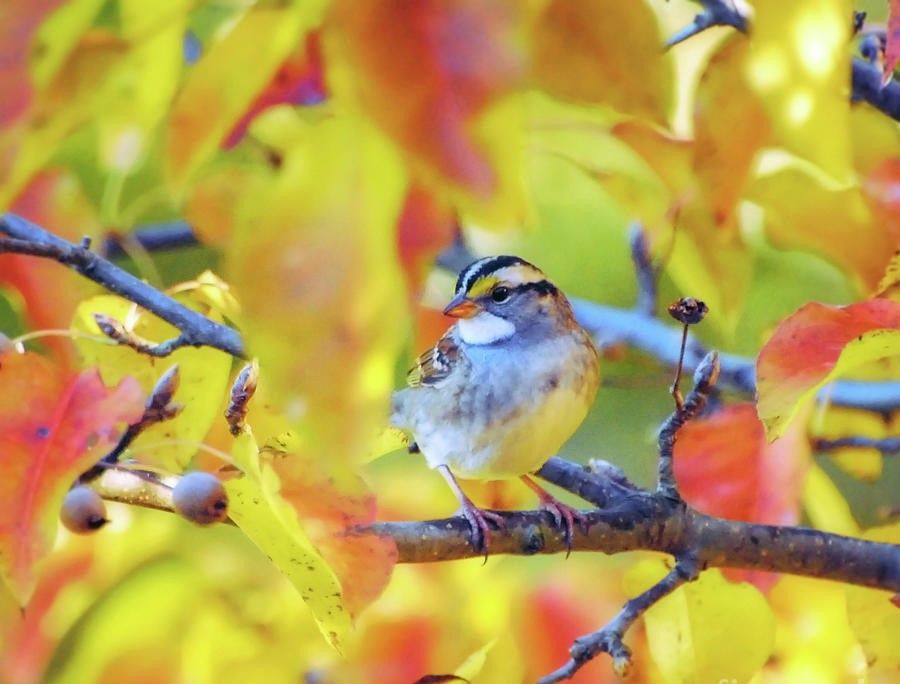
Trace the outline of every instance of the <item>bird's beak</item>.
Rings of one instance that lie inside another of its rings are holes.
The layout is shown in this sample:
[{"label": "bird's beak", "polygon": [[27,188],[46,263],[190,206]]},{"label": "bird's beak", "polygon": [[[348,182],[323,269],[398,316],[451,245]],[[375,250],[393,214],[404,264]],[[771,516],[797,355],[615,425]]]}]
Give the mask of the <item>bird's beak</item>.
[{"label": "bird's beak", "polygon": [[448,304],[443,311],[444,315],[465,319],[472,318],[483,310],[481,306],[472,300],[468,298],[463,294],[458,294]]}]

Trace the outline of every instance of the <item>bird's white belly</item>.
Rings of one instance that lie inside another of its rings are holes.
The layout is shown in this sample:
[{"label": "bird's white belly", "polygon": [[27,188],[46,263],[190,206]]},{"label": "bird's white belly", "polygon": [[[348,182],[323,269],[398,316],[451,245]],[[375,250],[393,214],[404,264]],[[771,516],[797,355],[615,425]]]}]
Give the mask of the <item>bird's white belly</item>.
[{"label": "bird's white belly", "polygon": [[579,426],[587,412],[592,398],[576,391],[574,386],[564,386],[556,389],[540,401],[524,401],[519,411],[491,427],[484,426],[450,429],[447,424],[436,426],[435,430],[417,434],[416,440],[430,467],[447,465],[458,477],[476,479],[508,479],[537,470],[549,457],[554,455]]}]

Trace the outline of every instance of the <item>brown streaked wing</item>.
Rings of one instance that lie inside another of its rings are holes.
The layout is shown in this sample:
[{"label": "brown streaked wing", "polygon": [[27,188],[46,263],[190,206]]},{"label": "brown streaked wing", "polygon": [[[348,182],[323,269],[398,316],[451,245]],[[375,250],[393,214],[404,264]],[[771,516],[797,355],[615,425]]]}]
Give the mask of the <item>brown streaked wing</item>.
[{"label": "brown streaked wing", "polygon": [[453,338],[451,329],[431,348],[420,355],[417,360],[415,366],[410,369],[407,375],[407,383],[410,387],[433,386],[437,384],[448,376],[459,358],[461,351],[459,346]]}]

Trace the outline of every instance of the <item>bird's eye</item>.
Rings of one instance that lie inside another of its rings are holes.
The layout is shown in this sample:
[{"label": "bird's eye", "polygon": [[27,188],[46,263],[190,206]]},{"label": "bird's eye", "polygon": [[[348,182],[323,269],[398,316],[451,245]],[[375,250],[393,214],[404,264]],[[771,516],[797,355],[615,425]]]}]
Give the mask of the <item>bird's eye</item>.
[{"label": "bird's eye", "polygon": [[491,293],[491,297],[493,301],[499,303],[503,303],[507,301],[510,296],[510,290],[506,287],[501,286],[495,288]]}]

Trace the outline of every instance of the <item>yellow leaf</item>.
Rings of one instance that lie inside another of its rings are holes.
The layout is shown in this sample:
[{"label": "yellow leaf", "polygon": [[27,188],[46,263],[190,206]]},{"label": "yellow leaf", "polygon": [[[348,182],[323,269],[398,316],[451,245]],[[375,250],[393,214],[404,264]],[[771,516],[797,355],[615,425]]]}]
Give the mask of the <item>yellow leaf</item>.
[{"label": "yellow leaf", "polygon": [[269,465],[260,461],[256,442],[248,431],[236,439],[232,452],[235,462],[243,471],[243,476],[226,482],[226,489],[229,495],[229,513],[231,518],[255,545],[260,548],[285,575],[309,607],[323,636],[339,653],[345,649],[352,627],[350,616],[343,604],[341,585],[335,574],[309,540],[292,506],[280,496],[278,477]]},{"label": "yellow leaf", "polygon": [[[851,586],[846,588],[848,620],[862,647],[869,665],[869,675],[882,674],[887,676],[896,675],[900,670],[900,610],[892,603],[890,593],[863,587]],[[869,540],[896,544],[900,543],[900,522],[894,524],[867,530],[864,537]]]},{"label": "yellow leaf", "polygon": [[244,310],[242,326],[253,354],[257,356],[275,408],[285,413],[307,440],[307,455],[347,464],[365,456],[372,438],[385,425],[397,355],[406,336],[404,294],[395,243],[395,227],[407,181],[394,151],[373,129],[343,112],[306,126],[306,132],[285,155],[281,173],[252,197],[253,210],[240,215],[226,253],[231,282],[239,293]]},{"label": "yellow leaf", "polygon": [[[98,367],[105,382],[116,383],[125,376],[134,376],[146,391],[150,390],[163,372],[175,364],[179,365],[180,384],[173,400],[183,406],[182,411],[173,419],[151,426],[136,439],[131,448],[143,462],[153,464],[173,472],[181,472],[195,453],[215,420],[221,419],[222,407],[227,397],[228,381],[232,360],[228,354],[209,347],[182,347],[164,359],[149,357],[124,346],[113,346],[91,339],[76,336],[75,343],[85,365]],[[76,310],[71,326],[73,332],[86,333],[95,337],[102,335],[93,317],[94,313],[102,313],[115,319],[143,338],[155,342],[161,342],[176,336],[178,332],[174,327],[122,298],[112,295],[100,295],[82,301]],[[221,318],[215,310],[204,312],[214,320]],[[189,303],[192,298],[187,294],[181,303]]]},{"label": "yellow leaf", "polygon": [[860,532],[859,527],[851,511],[849,504],[826,473],[814,463],[810,465],[802,496],[804,508],[813,526],[826,531],[849,536],[859,536]]},{"label": "yellow leaf", "polygon": [[758,178],[751,183],[746,192],[746,198],[760,205],[765,212],[765,232],[770,241],[777,247],[784,250],[801,249],[815,253],[831,262],[844,271],[858,291],[866,293],[874,289],[882,276],[894,248],[890,230],[875,217],[858,187],[835,189],[827,187],[820,179],[796,166],[791,166]]},{"label": "yellow leaf", "polygon": [[552,0],[534,22],[532,62],[536,84],[554,96],[581,103],[606,103],[625,112],[649,118],[659,123],[666,123],[673,101],[673,67],[670,55],[661,49],[662,40],[653,10],[643,1],[624,2],[613,0]]},{"label": "yellow leaf", "polygon": [[[655,663],[667,681],[701,683],[724,681],[746,682],[758,672],[768,659],[774,646],[775,620],[766,600],[756,588],[746,583],[735,584],[724,579],[718,569],[703,571],[697,581],[682,586],[650,608],[644,616],[649,648]],[[659,560],[647,560],[636,564],[625,576],[625,590],[633,596],[647,589],[666,574],[667,566]]]},{"label": "yellow leaf", "polygon": [[777,142],[789,150],[818,165],[833,178],[842,182],[850,179],[852,168],[849,129],[849,101],[847,90],[850,51],[846,48],[850,38],[851,23],[847,18],[850,6],[843,0],[820,0],[814,3],[784,3],[779,0],[759,0],[754,3],[753,48],[745,67],[746,78],[769,112]]},{"label": "yellow leaf", "polygon": [[191,70],[172,107],[167,145],[167,169],[171,184],[179,190],[189,177],[215,150],[233,125],[268,81],[281,62],[297,44],[305,16],[299,5],[294,3],[255,5],[243,15],[223,38],[213,43]]}]

